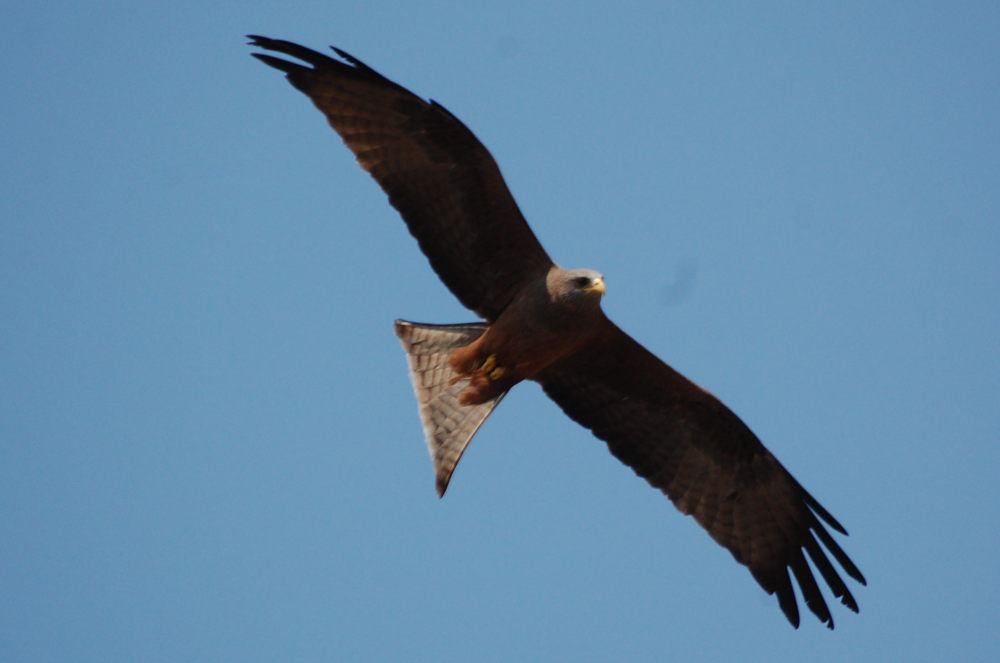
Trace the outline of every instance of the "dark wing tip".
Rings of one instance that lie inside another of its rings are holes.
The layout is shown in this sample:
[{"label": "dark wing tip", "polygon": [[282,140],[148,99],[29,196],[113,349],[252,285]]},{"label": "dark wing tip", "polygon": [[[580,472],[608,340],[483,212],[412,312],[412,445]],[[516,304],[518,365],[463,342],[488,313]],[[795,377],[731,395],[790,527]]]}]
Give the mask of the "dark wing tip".
[{"label": "dark wing tip", "polygon": [[[250,40],[249,45],[285,54],[308,63],[319,69],[346,65],[318,52],[290,41],[273,39],[257,35],[246,35]],[[259,57],[258,53],[254,55]]]},{"label": "dark wing tip", "polygon": [[834,626],[833,618],[810,568],[800,549],[792,558],[789,565],[798,584],[807,607],[814,613],[819,620],[832,630]]},{"label": "dark wing tip", "polygon": [[312,68],[264,54],[255,53],[250,54],[265,63],[288,74],[290,82],[308,95],[309,82],[315,79],[314,75],[332,72],[358,79],[371,81],[398,89],[407,94],[411,94],[400,86],[381,75],[363,62],[345,51],[333,46],[329,47],[342,59],[338,60],[293,42],[251,34],[247,36],[249,45],[280,53],[309,64]]},{"label": "dark wing tip", "polygon": [[782,567],[774,571],[766,574],[751,568],[751,573],[768,594],[776,595],[780,608],[792,626],[798,630],[800,623],[800,616],[794,590],[789,576],[787,567]]},{"label": "dark wing tip", "polygon": [[833,566],[811,532],[806,535],[804,547],[814,565],[818,570],[833,593],[835,597],[839,598],[842,604],[855,613],[859,612],[858,604],[841,577]]},{"label": "dark wing tip", "polygon": [[824,521],[830,526],[838,532],[846,536],[849,534],[846,530],[812,495],[796,482],[796,485],[801,494],[804,501],[809,507],[813,511]]},{"label": "dark wing tip", "polygon": [[[758,565],[748,565],[753,576],[767,593],[776,596],[780,608],[794,628],[798,628],[800,621],[795,584],[807,608],[830,630],[834,630],[834,620],[812,568],[813,566],[837,600],[854,613],[859,613],[858,603],[830,559],[831,556],[850,577],[862,584],[867,585],[860,571],[826,529],[820,519],[824,515],[810,512],[805,526],[796,542],[790,541],[785,554],[763,561]],[[815,500],[809,499],[807,503],[811,506],[815,505]]]},{"label": "dark wing tip", "polygon": [[812,529],[826,548],[834,557],[841,566],[848,574],[852,578],[864,586],[867,585],[865,578],[858,568],[828,532],[817,521]]}]

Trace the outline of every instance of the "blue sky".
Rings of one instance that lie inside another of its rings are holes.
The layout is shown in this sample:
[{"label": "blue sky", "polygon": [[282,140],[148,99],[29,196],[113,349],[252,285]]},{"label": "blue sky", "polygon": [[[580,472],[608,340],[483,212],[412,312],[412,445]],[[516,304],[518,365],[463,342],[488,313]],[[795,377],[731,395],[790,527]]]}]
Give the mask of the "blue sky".
[{"label": "blue sky", "polygon": [[[25,661],[995,660],[1000,512],[1000,192],[1000,11],[994,3],[547,3],[210,3],[31,3],[14,0],[0,6],[4,41],[0,179],[0,660]],[[473,441],[444,499],[438,501],[393,318],[453,323],[473,319],[438,281],[395,213],[307,100],[248,54],[248,32],[343,48],[420,95],[434,97],[465,121],[495,155],[518,202],[552,256],[567,267],[596,267],[608,280],[605,310],[644,345],[731,405],[787,467],[852,533],[841,541],[870,581],[856,591],[861,615],[837,609],[832,634],[808,616],[796,632],[741,566],[528,383],[515,389]]]}]

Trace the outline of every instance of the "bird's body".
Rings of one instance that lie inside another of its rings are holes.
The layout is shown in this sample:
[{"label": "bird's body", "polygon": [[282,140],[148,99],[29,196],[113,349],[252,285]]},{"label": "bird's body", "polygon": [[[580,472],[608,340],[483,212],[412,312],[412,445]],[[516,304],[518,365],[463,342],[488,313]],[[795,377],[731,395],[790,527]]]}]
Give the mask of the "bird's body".
[{"label": "bird's body", "polygon": [[436,476],[438,494],[443,494],[466,445],[507,391],[522,380],[534,380],[571,417],[607,443],[611,452],[671,499],[680,512],[691,515],[773,595],[792,624],[798,626],[799,614],[789,570],[796,580],[807,606],[832,629],[834,622],[805,556],[845,606],[856,612],[857,603],[827,556],[827,551],[850,577],[864,585],[864,577],[822,524],[846,534],[845,530],[780,464],[748,427],[718,399],[679,374],[619,329],[601,312],[604,278],[593,270],[565,270],[551,261],[522,216],[489,152],[459,120],[437,103],[424,101],[337,48],[340,61],[290,42],[251,35],[253,45],[303,60],[309,67],[261,53],[254,56],[287,74],[289,81],[311,99],[390,198],[440,277],[464,305],[485,321],[458,325],[433,325],[396,321],[396,331],[405,349]]},{"label": "bird's body", "polygon": [[460,397],[462,404],[476,404],[507,390],[522,380],[536,378],[541,371],[584,346],[599,329],[604,319],[598,304],[605,290],[602,277],[590,270],[565,270],[554,265],[544,278],[528,283],[476,341],[454,351],[448,362],[458,376],[470,378],[470,384]]}]

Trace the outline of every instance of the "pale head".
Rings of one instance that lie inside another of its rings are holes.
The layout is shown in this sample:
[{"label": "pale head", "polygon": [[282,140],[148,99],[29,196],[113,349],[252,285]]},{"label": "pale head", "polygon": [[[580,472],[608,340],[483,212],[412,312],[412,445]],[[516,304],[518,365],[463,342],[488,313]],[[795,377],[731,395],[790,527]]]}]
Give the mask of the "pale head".
[{"label": "pale head", "polygon": [[606,292],[606,288],[603,277],[599,272],[589,269],[578,269],[568,270],[555,266],[549,272],[546,279],[546,285],[551,301],[559,304],[583,309],[596,308],[599,304],[602,295]]}]

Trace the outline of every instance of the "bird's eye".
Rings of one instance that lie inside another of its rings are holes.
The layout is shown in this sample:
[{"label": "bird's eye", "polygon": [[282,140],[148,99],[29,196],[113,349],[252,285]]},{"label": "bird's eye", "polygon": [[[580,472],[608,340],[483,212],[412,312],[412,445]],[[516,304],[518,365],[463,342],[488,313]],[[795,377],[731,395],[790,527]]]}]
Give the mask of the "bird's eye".
[{"label": "bird's eye", "polygon": [[585,276],[581,276],[574,279],[574,283],[579,287],[588,287],[591,283],[591,279]]}]

